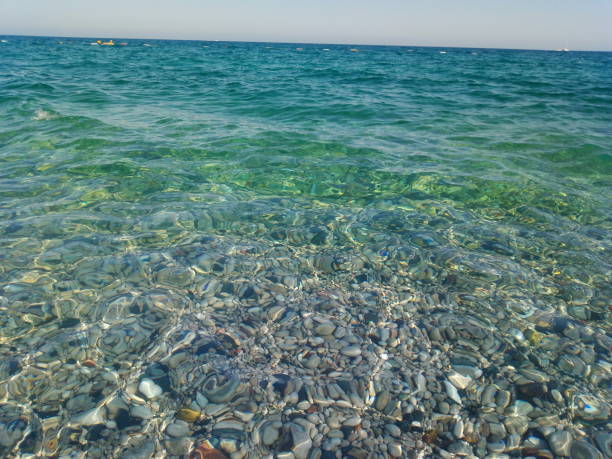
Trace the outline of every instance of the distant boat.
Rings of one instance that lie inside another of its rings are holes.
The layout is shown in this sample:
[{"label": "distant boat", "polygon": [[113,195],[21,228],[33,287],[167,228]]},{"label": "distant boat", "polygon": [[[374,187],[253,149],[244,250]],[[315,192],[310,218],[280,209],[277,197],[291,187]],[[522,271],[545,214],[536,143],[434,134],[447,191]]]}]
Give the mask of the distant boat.
[{"label": "distant boat", "polygon": [[443,54],[447,54],[447,52],[445,51],[441,51],[438,53]]},{"label": "distant boat", "polygon": [[359,52],[359,50],[357,49],[350,49],[351,52]]},{"label": "distant boat", "polygon": [[143,46],[150,47],[154,45],[148,43],[144,43]]},{"label": "distant boat", "polygon": [[107,42],[103,42],[102,40],[98,40],[97,43],[98,45],[107,46],[114,46],[115,44],[112,39],[111,40]]}]

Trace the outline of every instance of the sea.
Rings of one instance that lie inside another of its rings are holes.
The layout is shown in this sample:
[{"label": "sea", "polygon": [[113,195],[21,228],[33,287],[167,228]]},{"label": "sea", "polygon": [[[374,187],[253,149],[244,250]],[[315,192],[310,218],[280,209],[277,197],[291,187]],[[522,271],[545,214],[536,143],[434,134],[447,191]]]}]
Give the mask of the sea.
[{"label": "sea", "polygon": [[603,458],[611,454],[612,140],[612,53],[351,45],[114,39],[114,47],[97,44],[98,38],[0,37],[0,458],[273,458],[277,459],[474,457]]}]

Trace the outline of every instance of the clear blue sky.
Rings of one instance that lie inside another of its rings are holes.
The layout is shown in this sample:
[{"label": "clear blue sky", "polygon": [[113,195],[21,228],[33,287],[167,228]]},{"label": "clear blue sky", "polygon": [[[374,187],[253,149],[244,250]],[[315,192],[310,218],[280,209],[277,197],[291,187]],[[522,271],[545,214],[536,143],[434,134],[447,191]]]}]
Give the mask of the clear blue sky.
[{"label": "clear blue sky", "polygon": [[373,44],[530,48],[550,49],[561,48],[592,50],[612,50],[612,0],[307,0],[299,2],[288,0],[0,0],[0,34],[70,36],[118,38],[162,38],[185,39]]}]

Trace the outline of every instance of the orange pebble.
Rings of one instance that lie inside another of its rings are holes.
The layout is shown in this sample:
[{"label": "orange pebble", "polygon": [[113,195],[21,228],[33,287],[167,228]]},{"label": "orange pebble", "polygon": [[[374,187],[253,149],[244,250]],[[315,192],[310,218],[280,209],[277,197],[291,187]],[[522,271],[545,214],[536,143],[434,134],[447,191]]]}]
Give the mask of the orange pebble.
[{"label": "orange pebble", "polygon": [[209,442],[205,442],[190,453],[189,459],[227,459],[227,455],[211,446]]}]

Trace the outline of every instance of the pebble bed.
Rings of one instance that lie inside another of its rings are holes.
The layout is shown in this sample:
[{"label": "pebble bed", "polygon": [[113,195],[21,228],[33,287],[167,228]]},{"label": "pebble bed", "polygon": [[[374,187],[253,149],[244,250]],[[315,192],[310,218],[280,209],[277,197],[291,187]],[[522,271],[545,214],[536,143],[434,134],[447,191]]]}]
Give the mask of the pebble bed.
[{"label": "pebble bed", "polygon": [[[167,232],[148,242],[159,249],[120,254],[102,254],[94,239],[80,238],[51,244],[35,259],[36,269],[22,269],[21,278],[1,286],[3,360],[0,364],[0,452],[3,457],[120,458],[271,458],[283,459],[423,457],[549,458],[570,457],[574,459],[610,457],[610,336],[601,319],[607,314],[585,290],[563,299],[541,278],[506,261],[506,267],[487,264],[487,257],[462,258],[423,233],[412,234],[412,245],[398,245],[389,240],[339,249],[325,241],[329,233],[319,231],[291,234],[278,228],[277,241],[253,238],[184,236],[168,248]],[[157,226],[185,217],[167,212],[146,223]]]}]

